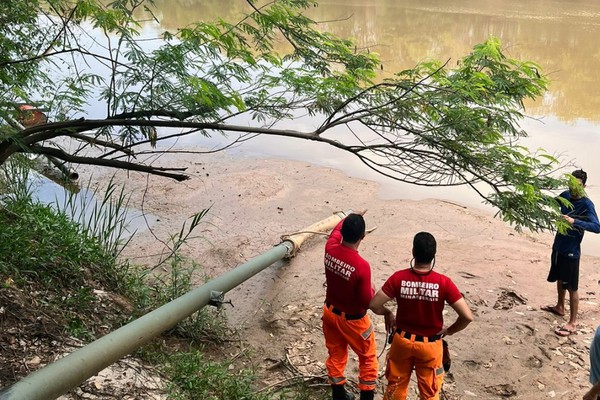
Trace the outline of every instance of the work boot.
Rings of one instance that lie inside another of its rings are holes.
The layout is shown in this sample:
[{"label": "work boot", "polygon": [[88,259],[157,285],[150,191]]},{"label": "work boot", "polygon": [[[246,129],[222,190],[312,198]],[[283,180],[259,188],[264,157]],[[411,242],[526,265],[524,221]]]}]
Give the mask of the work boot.
[{"label": "work boot", "polygon": [[345,390],[345,385],[331,385],[332,389],[332,400],[356,400],[354,396],[350,393]]},{"label": "work boot", "polygon": [[448,373],[451,367],[451,358],[449,350],[448,344],[444,339],[443,342],[443,364],[444,372]]},{"label": "work boot", "polygon": [[366,390],[361,390],[360,395],[360,399],[358,400],[374,400],[374,390],[364,391]]}]

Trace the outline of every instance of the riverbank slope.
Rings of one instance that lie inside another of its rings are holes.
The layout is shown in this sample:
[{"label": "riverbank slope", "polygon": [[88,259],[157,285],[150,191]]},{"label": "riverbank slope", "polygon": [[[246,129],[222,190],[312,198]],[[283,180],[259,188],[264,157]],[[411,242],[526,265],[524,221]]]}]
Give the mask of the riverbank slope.
[{"label": "riverbank slope", "polygon": [[[196,160],[184,161],[178,158],[161,157],[162,165],[186,166],[193,179],[182,183],[135,173],[117,173],[116,183],[123,182],[132,194],[132,205],[156,216],[151,223],[151,229],[138,233],[124,253],[135,262],[153,266],[160,252],[156,237],[164,241],[181,230],[182,223],[195,212],[211,208],[193,238],[183,250],[211,276],[216,276],[260,254],[278,242],[281,236],[301,229],[340,210],[369,209],[365,217],[369,228],[377,228],[361,243],[360,252],[372,264],[374,285],[378,289],[394,271],[409,266],[412,236],[419,231],[430,231],[439,242],[435,268],[453,279],[474,311],[476,320],[466,330],[448,339],[454,363],[443,390],[447,398],[580,399],[587,388],[588,350],[597,322],[600,259],[584,255],[581,265],[579,334],[561,339],[552,332],[566,320],[538,309],[540,305],[555,302],[556,285],[546,282],[552,234],[521,234],[483,212],[440,200],[380,200],[378,184],[348,177],[339,171],[287,160],[270,160],[235,157],[219,153],[199,156]],[[320,329],[320,314],[325,290],[322,257],[326,236],[316,236],[307,242],[295,258],[267,269],[227,294],[234,307],[225,306],[231,326],[240,330],[266,385],[284,385],[292,369],[306,378],[323,375],[326,352]],[[383,319],[374,315],[380,354],[384,347]],[[356,380],[356,360],[351,358],[347,376]],[[445,320],[451,323],[455,314],[450,308]],[[106,182],[106,176],[96,175],[99,186]],[[384,354],[379,358],[383,372],[385,360]]]}]

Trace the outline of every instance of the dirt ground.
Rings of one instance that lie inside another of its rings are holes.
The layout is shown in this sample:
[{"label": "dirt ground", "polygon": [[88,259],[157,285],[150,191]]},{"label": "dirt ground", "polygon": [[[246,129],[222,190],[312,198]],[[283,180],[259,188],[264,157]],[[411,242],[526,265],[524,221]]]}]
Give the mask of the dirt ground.
[{"label": "dirt ground", "polygon": [[[474,311],[475,320],[466,330],[448,338],[453,363],[444,385],[442,398],[451,399],[581,399],[588,387],[589,347],[597,321],[600,272],[600,259],[583,255],[581,266],[579,333],[570,337],[560,338],[552,331],[566,320],[539,309],[540,305],[553,303],[556,297],[555,285],[546,281],[552,234],[520,234],[485,212],[442,201],[380,200],[378,184],[350,178],[338,171],[293,161],[237,158],[219,152],[186,162],[167,158],[160,159],[163,165],[186,166],[193,179],[182,183],[135,173],[117,175],[116,182],[123,182],[132,194],[131,205],[149,213],[150,230],[140,231],[124,253],[137,263],[153,266],[161,250],[156,238],[164,241],[180,230],[183,223],[194,213],[211,207],[194,237],[183,250],[201,265],[205,272],[214,277],[264,252],[279,242],[282,235],[297,231],[340,210],[368,210],[365,216],[369,228],[377,228],[361,243],[360,252],[371,263],[375,288],[379,288],[394,271],[409,266],[412,236],[419,231],[430,231],[439,242],[435,269],[453,279]],[[241,332],[266,385],[282,385],[288,380],[290,368],[309,379],[323,376],[326,353],[320,325],[320,316],[325,290],[322,257],[326,236],[317,235],[306,242],[299,253],[290,260],[271,266],[227,294],[234,307],[225,305],[229,323]],[[372,315],[376,327],[380,370],[384,369],[385,358],[383,318]],[[346,375],[355,383],[357,378],[356,356],[351,358]],[[454,321],[455,313],[448,307],[447,323]],[[383,377],[377,395],[380,400],[385,381]],[[410,399],[417,399],[412,381]],[[97,172],[96,178],[105,183],[106,178]]]}]

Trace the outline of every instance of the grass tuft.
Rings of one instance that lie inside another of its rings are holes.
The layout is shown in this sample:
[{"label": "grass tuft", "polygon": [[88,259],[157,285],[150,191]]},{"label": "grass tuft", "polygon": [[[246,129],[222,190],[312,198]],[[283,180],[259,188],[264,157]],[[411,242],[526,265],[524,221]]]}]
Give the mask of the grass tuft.
[{"label": "grass tuft", "polygon": [[[51,362],[56,352],[54,346],[72,336],[91,341],[148,312],[189,292],[199,276],[206,280],[197,264],[181,255],[180,250],[187,240],[193,239],[192,233],[208,210],[199,212],[170,239],[170,255],[159,264],[166,273],[144,270],[118,257],[126,242],[121,242],[126,223],[128,196],[111,181],[106,192],[91,206],[70,195],[60,209],[34,202],[27,163],[16,160],[0,166],[0,186],[5,192],[0,198],[0,302],[7,311],[0,321],[0,344],[12,350],[0,356],[0,386],[12,383],[31,371],[20,369],[25,359],[41,356],[45,362]],[[180,323],[160,339],[137,352],[158,366],[170,382],[166,389],[170,399],[308,400],[323,399],[324,394],[300,381],[285,389],[275,392],[258,390],[253,370],[233,361],[210,361],[198,346],[203,343],[223,345],[229,332],[224,314],[218,309],[205,307]],[[14,332],[19,332],[19,341],[28,345],[12,347]],[[167,341],[176,343],[175,352],[167,346],[162,345]],[[48,338],[49,346],[41,343],[39,337]],[[39,353],[44,348],[47,354]]]}]

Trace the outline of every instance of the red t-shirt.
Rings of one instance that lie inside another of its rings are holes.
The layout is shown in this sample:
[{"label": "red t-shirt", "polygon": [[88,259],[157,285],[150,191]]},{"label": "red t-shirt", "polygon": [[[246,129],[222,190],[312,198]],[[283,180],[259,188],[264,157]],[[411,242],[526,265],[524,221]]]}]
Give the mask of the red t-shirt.
[{"label": "red t-shirt", "polygon": [[397,329],[424,336],[432,336],[438,333],[443,327],[443,311],[445,303],[452,304],[459,300],[462,296],[460,292],[451,279],[434,271],[424,274],[416,272],[409,268],[394,273],[383,285],[382,290],[388,297],[395,298],[397,302],[396,323]]},{"label": "red t-shirt", "polygon": [[358,251],[346,246],[342,245],[341,227],[343,222],[342,220],[334,229],[330,235],[325,248],[324,263],[327,286],[326,295],[326,301],[347,314],[360,314],[365,313],[374,294],[371,279],[371,271],[369,263],[360,256]]}]

